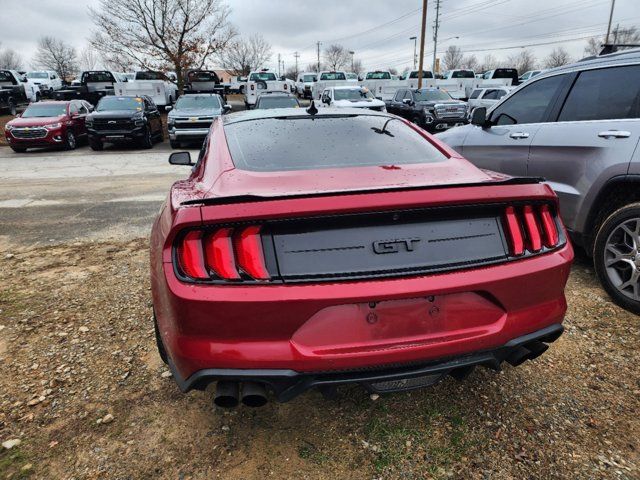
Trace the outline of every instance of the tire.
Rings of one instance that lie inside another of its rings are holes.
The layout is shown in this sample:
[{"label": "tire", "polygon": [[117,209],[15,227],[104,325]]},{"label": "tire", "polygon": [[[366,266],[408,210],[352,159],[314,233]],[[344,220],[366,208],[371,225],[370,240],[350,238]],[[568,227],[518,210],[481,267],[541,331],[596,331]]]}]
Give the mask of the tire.
[{"label": "tire", "polygon": [[69,131],[67,131],[65,139],[64,148],[66,150],[72,150],[76,149],[77,145],[77,141],[75,136],[73,132]]},{"label": "tire", "polygon": [[147,126],[144,135],[140,141],[141,147],[145,149],[151,149],[153,146],[153,135],[151,130],[149,126]]},{"label": "tire", "polygon": [[89,145],[92,150],[97,151],[102,151],[104,147],[104,145],[100,140],[96,140],[89,138]]},{"label": "tire", "polygon": [[599,280],[604,288],[616,304],[636,314],[640,314],[640,202],[626,205],[613,212],[600,226],[596,235],[593,250],[593,258],[595,270]]},{"label": "tire", "polygon": [[20,147],[11,146],[11,148],[14,152],[19,153],[24,153],[28,150],[26,148]]},{"label": "tire", "polygon": [[180,142],[176,140],[170,140],[170,145],[172,149],[180,149],[181,147],[181,142]]},{"label": "tire", "polygon": [[164,141],[165,137],[164,132],[164,128],[161,124],[161,127],[157,136],[158,142],[159,143],[165,142]]},{"label": "tire", "polygon": [[17,108],[14,100],[13,99],[9,99],[8,104],[8,109],[11,116],[16,116],[17,114]]},{"label": "tire", "polygon": [[156,343],[159,355],[162,360],[165,364],[168,364],[168,356],[165,348],[162,342],[159,331],[155,314],[155,311],[153,314],[154,327]]}]

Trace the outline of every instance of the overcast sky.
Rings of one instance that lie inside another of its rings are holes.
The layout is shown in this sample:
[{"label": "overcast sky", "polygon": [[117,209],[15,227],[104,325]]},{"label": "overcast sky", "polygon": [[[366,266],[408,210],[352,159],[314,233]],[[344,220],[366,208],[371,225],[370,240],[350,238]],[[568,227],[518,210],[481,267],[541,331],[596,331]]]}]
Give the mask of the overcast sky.
[{"label": "overcast sky", "polygon": [[[273,46],[272,68],[276,68],[278,52],[288,67],[295,62],[294,52],[299,52],[301,68],[315,61],[317,40],[325,46],[338,42],[356,55],[368,69],[393,67],[399,69],[412,64],[414,43],[409,38],[419,33],[421,0],[327,0],[315,1],[293,0],[226,0],[232,9],[231,20],[242,35],[261,33]],[[538,60],[542,60],[554,47],[562,45],[577,59],[582,55],[586,37],[605,33],[611,0],[441,0],[438,54],[452,44],[458,45],[467,54],[473,53],[480,59],[489,52],[501,59],[519,51],[520,47],[530,45]],[[3,48],[11,48],[19,52],[27,69],[33,56],[38,36],[49,35],[62,38],[82,50],[93,27],[88,15],[88,6],[96,4],[96,0],[0,0],[0,42]],[[623,26],[640,25],[640,0],[616,0],[613,23]],[[427,41],[426,48],[430,67],[433,48],[433,26],[436,0],[429,0]]]}]

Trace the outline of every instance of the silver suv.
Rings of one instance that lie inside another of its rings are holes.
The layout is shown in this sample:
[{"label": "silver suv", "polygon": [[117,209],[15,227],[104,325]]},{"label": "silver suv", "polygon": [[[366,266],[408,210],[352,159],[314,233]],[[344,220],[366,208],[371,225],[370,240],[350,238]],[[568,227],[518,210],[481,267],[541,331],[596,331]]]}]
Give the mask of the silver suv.
[{"label": "silver suv", "polygon": [[544,72],[512,92],[488,111],[479,107],[473,113],[472,124],[442,133],[437,136],[478,166],[518,176],[544,176],[559,196],[561,213],[572,239],[593,257],[596,272],[603,286],[618,304],[636,313],[640,311],[640,49],[602,56]]}]

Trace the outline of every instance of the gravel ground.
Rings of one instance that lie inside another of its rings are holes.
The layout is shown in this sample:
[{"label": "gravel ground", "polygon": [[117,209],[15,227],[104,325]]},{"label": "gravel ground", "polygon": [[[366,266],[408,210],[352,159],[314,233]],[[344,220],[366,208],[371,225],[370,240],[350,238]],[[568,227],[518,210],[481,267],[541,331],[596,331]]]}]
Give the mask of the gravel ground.
[{"label": "gravel ground", "polygon": [[124,243],[76,243],[16,250],[0,247],[0,418],[0,478],[84,479],[323,478],[586,479],[640,479],[640,376],[638,371],[640,330],[638,318],[612,304],[597,284],[588,262],[578,259],[568,284],[569,309],[565,334],[539,359],[498,373],[478,369],[464,383],[447,379],[431,389],[371,398],[358,387],[343,388],[337,400],[328,401],[312,391],[287,404],[270,403],[261,409],[213,410],[210,392],[180,393],[155,351],[148,277],[148,244],[142,239]]}]

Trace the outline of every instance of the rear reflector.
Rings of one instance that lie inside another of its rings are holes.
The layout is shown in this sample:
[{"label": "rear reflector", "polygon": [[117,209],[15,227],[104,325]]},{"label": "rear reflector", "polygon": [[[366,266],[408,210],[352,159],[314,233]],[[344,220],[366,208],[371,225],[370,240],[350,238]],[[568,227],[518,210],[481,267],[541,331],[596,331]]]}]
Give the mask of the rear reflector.
[{"label": "rear reflector", "polygon": [[523,210],[524,217],[524,221],[526,229],[528,240],[528,250],[535,252],[541,250],[542,246],[542,240],[539,226],[532,206],[526,205]]},{"label": "rear reflector", "polygon": [[510,242],[511,254],[515,256],[522,255],[524,252],[524,241],[520,224],[516,215],[515,208],[511,206],[506,208],[505,215],[507,230]]},{"label": "rear reflector", "polygon": [[543,205],[540,210],[541,217],[544,234],[544,243],[546,247],[552,247],[558,244],[559,237],[557,227],[548,205]]},{"label": "rear reflector", "polygon": [[195,280],[223,280],[227,281],[256,280],[269,280],[270,276],[266,266],[260,233],[261,226],[251,226],[236,230],[228,227],[206,232],[198,230],[187,232],[177,246],[177,260],[179,268],[186,277]]},{"label": "rear reflector", "polygon": [[260,234],[261,226],[251,226],[243,229],[235,238],[235,247],[238,257],[238,264],[248,275],[257,280],[265,280],[269,279],[269,275],[265,265]]}]

